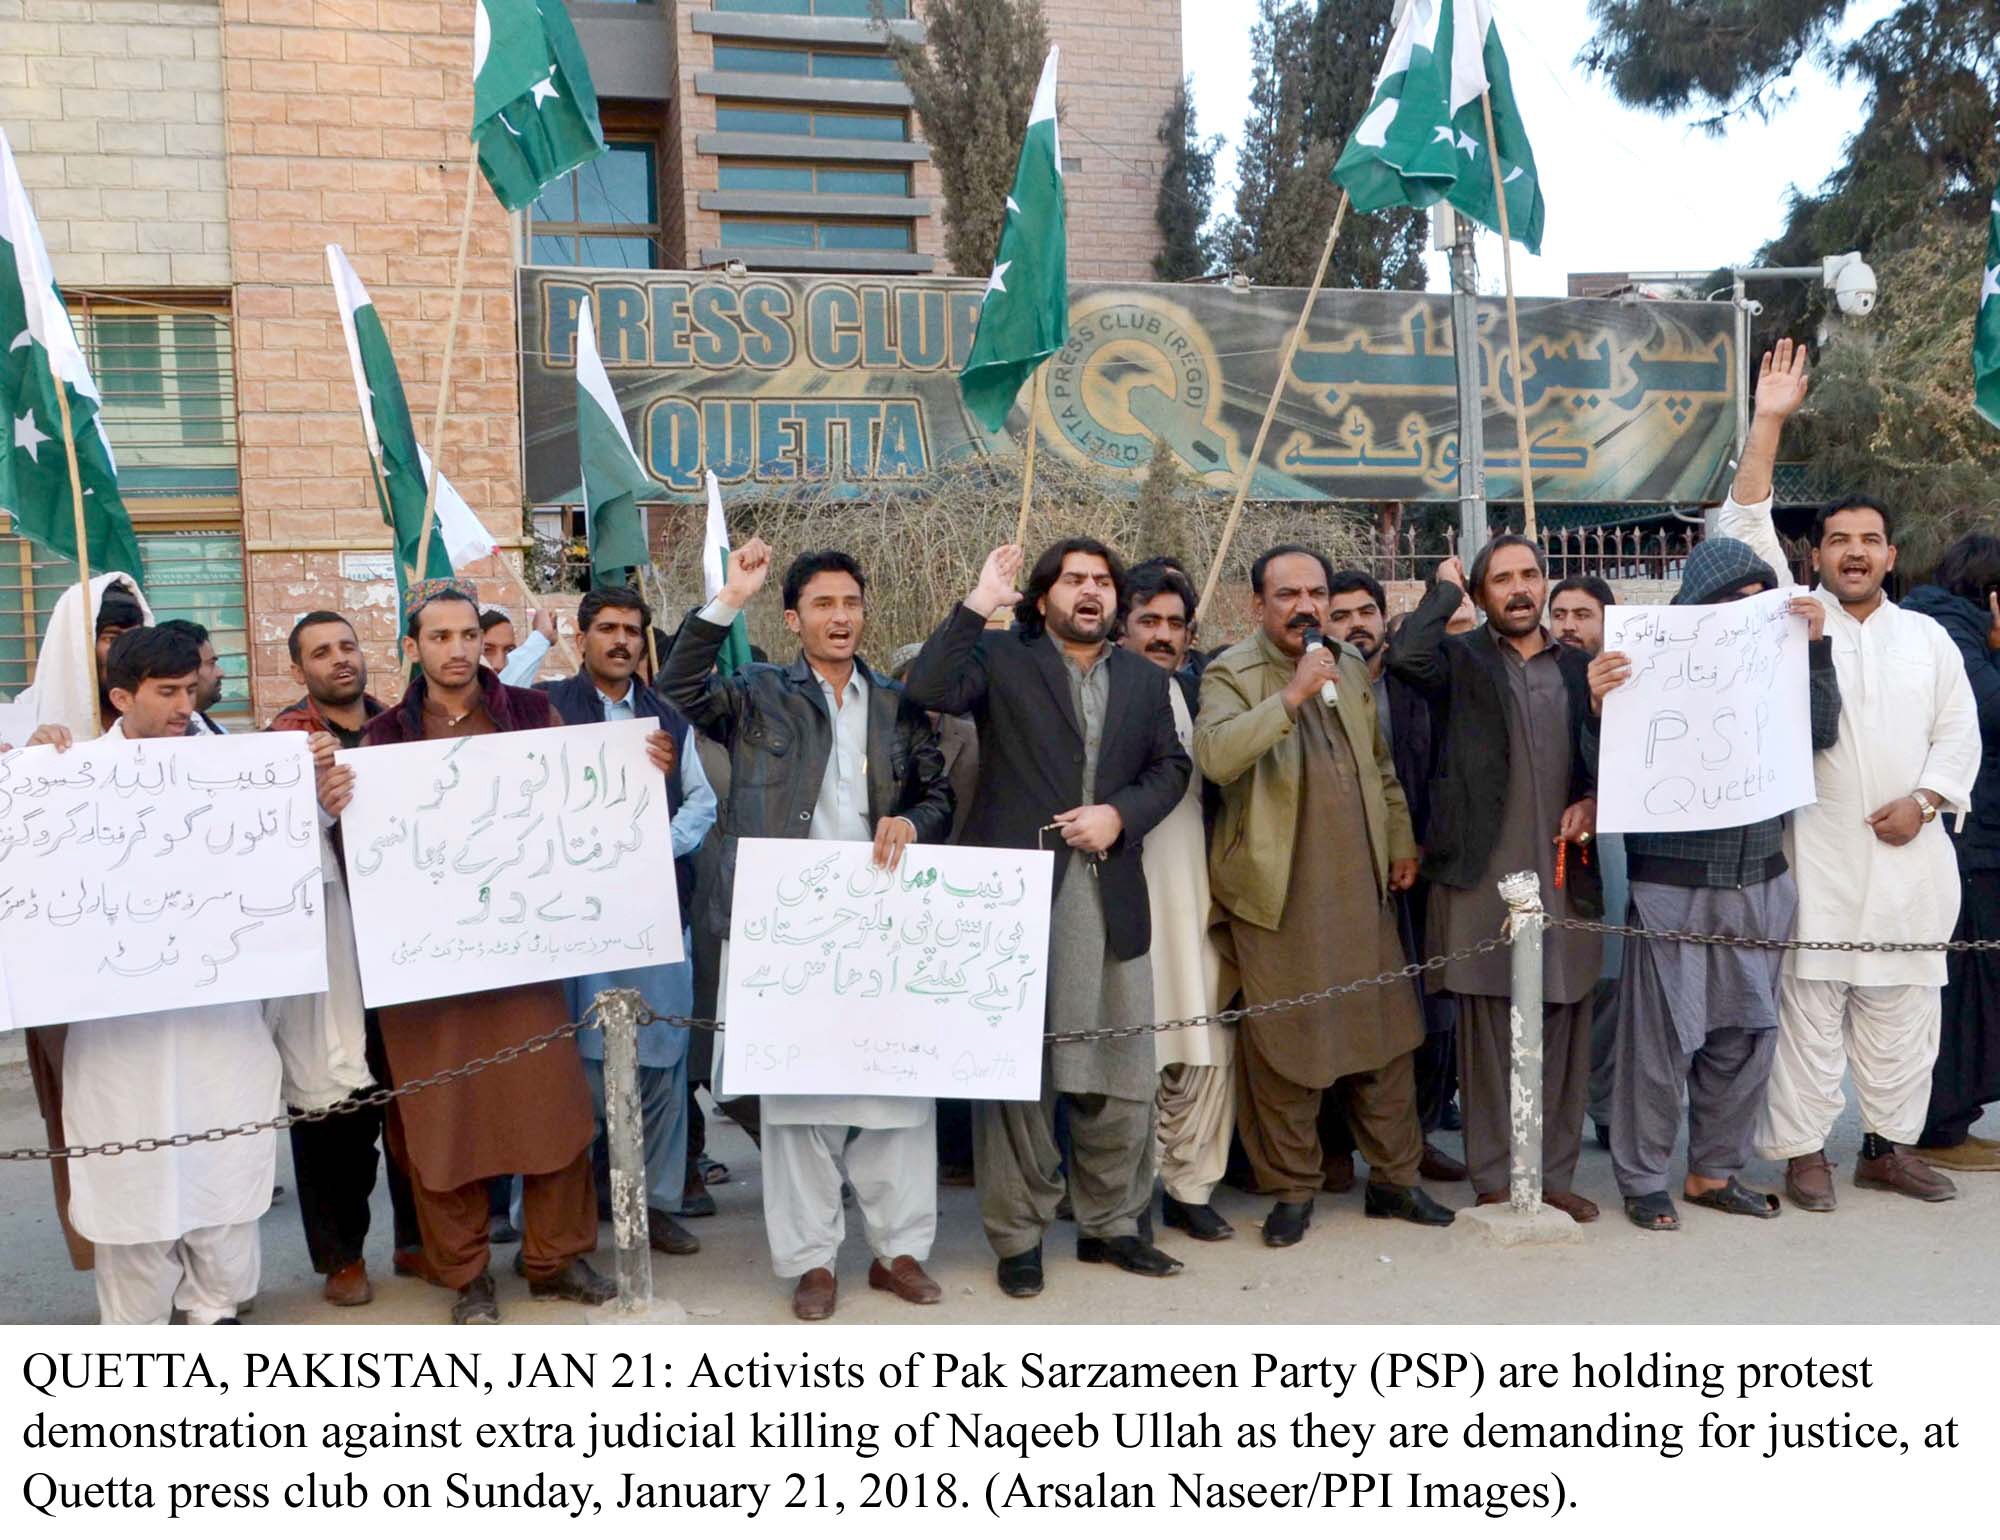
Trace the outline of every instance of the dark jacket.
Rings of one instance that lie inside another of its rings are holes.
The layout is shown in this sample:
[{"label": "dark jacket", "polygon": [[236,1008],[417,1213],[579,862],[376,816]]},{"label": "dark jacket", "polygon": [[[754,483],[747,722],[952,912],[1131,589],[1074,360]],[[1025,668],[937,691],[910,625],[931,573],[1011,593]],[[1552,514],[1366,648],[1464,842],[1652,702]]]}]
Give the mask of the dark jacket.
[{"label": "dark jacket", "polygon": [[[340,739],[343,734],[326,720],[318,705],[309,695],[278,712],[271,720],[265,730],[275,732],[287,731],[326,732]],[[366,719],[362,731],[365,736],[367,724],[387,709],[374,697],[363,694],[362,705]]]},{"label": "dark jacket", "polygon": [[[538,682],[533,688],[548,697],[567,726],[599,724],[605,720],[603,703],[589,674],[581,671],[568,679]],[[689,725],[681,713],[634,677],[630,682],[635,720],[657,719],[680,753],[684,748]],[[675,860],[675,874],[681,914],[687,916],[694,894],[693,853]],[[670,820],[679,813],[683,800],[682,782],[677,766],[676,773],[665,778]]]},{"label": "dark jacket", "polygon": [[988,630],[983,617],[959,604],[931,636],[907,672],[909,698],[925,709],[974,717],[980,745],[978,793],[960,839],[965,845],[1054,850],[1054,888],[1063,882],[1071,851],[1061,838],[1040,832],[1056,813],[1099,801],[1118,810],[1124,830],[1098,866],[1109,949],[1121,960],[1143,956],[1150,946],[1150,909],[1141,856],[1142,838],[1174,809],[1184,792],[1192,764],[1178,743],[1169,696],[1170,675],[1136,653],[1113,645],[1103,665],[1111,672],[1094,789],[1082,786],[1083,732],[1070,692],[1068,674],[1054,642],[1042,633],[1028,639],[1015,630]]},{"label": "dark jacket", "polygon": [[[500,732],[519,731],[564,725],[552,704],[538,690],[502,685],[495,673],[482,664],[477,672],[487,712]],[[363,737],[364,747],[423,741],[422,705],[427,693],[428,681],[420,672],[412,681],[398,705],[369,721]]]},{"label": "dark jacket", "polygon": [[[1783,851],[1783,819],[1779,817],[1730,828],[1625,835],[1629,879],[1682,887],[1741,888],[1780,876],[1788,867]],[[1745,543],[1728,536],[1703,540],[1689,557],[1674,605],[1705,605],[1727,602],[1753,581],[1768,589],[1780,586],[1776,573]],[[1811,739],[1814,752],[1830,748],[1838,739],[1841,701],[1829,638],[1808,645]],[[1586,728],[1585,749],[1594,771],[1599,759],[1599,723],[1594,715]]]},{"label": "dark jacket", "polygon": [[1956,819],[1949,820],[1961,871],[2000,870],[2000,663],[1987,646],[1992,614],[1985,607],[1933,584],[1913,589],[1901,607],[1930,617],[1941,625],[1961,652],[1977,710],[1982,742],[1981,766],[1974,786],[1971,810],[1961,830]]},{"label": "dark jacket", "polygon": [[1388,731],[1397,776],[1404,789],[1414,834],[1419,846],[1425,842],[1430,810],[1430,783],[1435,764],[1431,709],[1421,693],[1403,678],[1384,673],[1388,705]]},{"label": "dark jacket", "polygon": [[[685,622],[659,675],[663,693],[697,729],[730,750],[731,774],[718,816],[721,837],[718,879],[702,902],[711,926],[727,936],[739,838],[807,838],[833,744],[832,725],[819,684],[802,654],[789,664],[751,663],[729,678],[716,675],[713,662],[729,630],[694,615]],[[868,687],[866,778],[870,830],[883,817],[909,818],[919,843],[943,843],[950,835],[953,799],[937,736],[927,716],[907,699],[902,687],[855,659]]]},{"label": "dark jacket", "polygon": [[[1434,882],[1463,890],[1484,881],[1502,820],[1509,779],[1507,666],[1490,625],[1454,637],[1444,629],[1464,598],[1461,588],[1444,581],[1434,585],[1391,642],[1388,671],[1416,689],[1431,707],[1437,766],[1431,778],[1422,875]],[[1558,661],[1569,696],[1570,803],[1595,794],[1595,776],[1582,751],[1582,731],[1590,716],[1586,659],[1578,652],[1559,647]]]}]

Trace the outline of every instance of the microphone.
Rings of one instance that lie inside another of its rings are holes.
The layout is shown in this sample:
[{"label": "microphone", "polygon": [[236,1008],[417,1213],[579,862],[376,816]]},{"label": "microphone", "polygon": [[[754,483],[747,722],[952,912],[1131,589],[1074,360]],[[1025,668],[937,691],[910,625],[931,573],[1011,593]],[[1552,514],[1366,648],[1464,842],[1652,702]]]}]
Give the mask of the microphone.
[{"label": "microphone", "polygon": [[[1308,652],[1316,648],[1324,649],[1326,645],[1323,635],[1317,627],[1308,627],[1304,633],[1304,647]],[[1323,704],[1330,709],[1337,704],[1338,693],[1335,683],[1329,680],[1322,683],[1319,694]]]}]

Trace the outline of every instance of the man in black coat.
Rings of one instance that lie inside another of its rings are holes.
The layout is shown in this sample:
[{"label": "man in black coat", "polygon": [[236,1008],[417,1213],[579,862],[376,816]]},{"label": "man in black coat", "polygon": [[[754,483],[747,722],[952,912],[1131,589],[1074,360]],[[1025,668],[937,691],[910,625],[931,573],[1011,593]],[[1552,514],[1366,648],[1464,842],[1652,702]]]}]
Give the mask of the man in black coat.
[{"label": "man in black coat", "polygon": [[[961,844],[1055,851],[1047,1027],[1051,1033],[1142,1024],[1151,1017],[1150,915],[1140,842],[1179,802],[1192,767],[1174,732],[1167,673],[1112,642],[1124,575],[1115,555],[1099,541],[1080,537],[1059,542],[1041,554],[1022,592],[1014,586],[1024,559],[1019,546],[1003,546],[988,554],[975,588],[929,638],[906,677],[911,701],[929,710],[973,716],[981,742],[978,788]],[[1027,1298],[1043,1288],[1041,1240],[1065,1191],[1054,1127],[1059,1100],[1066,1105],[1071,1144],[1067,1186],[1079,1229],[1078,1258],[1153,1277],[1176,1273],[1181,1265],[1140,1237],[1153,1183],[1154,1048],[1142,1037],[1054,1045],[1044,1060],[1040,1103],[983,1102],[975,1108],[976,1167],[982,1217],[1005,1293]],[[1012,630],[988,629],[988,618],[1007,604],[1015,608]]]},{"label": "man in black coat", "polygon": [[[1455,951],[1497,936],[1507,914],[1495,884],[1509,872],[1537,872],[1543,904],[1553,919],[1601,915],[1601,891],[1585,856],[1595,819],[1595,776],[1581,749],[1589,711],[1588,662],[1579,651],[1558,645],[1541,622],[1548,584],[1542,549],[1520,535],[1501,534],[1480,550],[1469,582],[1455,557],[1441,564],[1436,584],[1389,647],[1389,672],[1418,689],[1431,707],[1437,764],[1431,782],[1422,874],[1432,885],[1425,945],[1437,952]],[[1590,1002],[1599,971],[1600,949],[1596,935],[1551,928],[1544,936],[1543,1200],[1581,1222],[1596,1218],[1597,1206],[1571,1191],[1588,1093]],[[1480,1203],[1503,1202],[1510,1186],[1510,961],[1504,949],[1448,964],[1441,982],[1456,996],[1459,1082],[1468,1168]],[[1487,624],[1455,637],[1446,629],[1468,591],[1486,613]],[[1565,886],[1556,884],[1556,855],[1566,845]]]}]

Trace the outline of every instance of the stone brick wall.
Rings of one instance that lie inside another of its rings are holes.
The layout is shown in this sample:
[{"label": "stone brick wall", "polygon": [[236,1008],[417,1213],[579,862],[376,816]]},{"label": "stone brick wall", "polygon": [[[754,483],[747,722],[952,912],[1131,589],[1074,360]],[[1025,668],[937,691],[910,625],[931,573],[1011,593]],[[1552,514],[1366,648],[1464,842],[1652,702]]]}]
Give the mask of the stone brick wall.
[{"label": "stone brick wall", "polygon": [[[393,583],[367,571],[391,546],[374,499],[348,359],[327,275],[324,245],[340,243],[374,299],[392,343],[421,438],[428,440],[443,359],[452,273],[469,153],[472,4],[462,0],[222,0],[222,44],[232,263],[236,285],[239,420],[254,699],[260,718],[295,697],[284,640],[299,613],[324,606],[352,615],[370,658],[372,688],[387,699],[399,693]],[[474,217],[453,373],[444,470],[498,539],[517,541],[522,531],[517,344],[510,220],[481,180],[474,185]],[[518,612],[529,600],[496,557],[481,573],[482,597]]]},{"label": "stone brick wall", "polygon": [[36,209],[61,284],[72,289],[104,285],[221,289],[230,281],[219,0],[0,0],[0,113]]}]

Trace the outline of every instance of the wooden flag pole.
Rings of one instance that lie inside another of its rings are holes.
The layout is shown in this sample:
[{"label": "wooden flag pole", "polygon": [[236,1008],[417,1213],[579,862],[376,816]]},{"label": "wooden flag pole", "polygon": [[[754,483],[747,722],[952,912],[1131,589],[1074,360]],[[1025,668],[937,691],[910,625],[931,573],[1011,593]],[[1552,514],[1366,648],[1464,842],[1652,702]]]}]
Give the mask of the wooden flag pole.
[{"label": "wooden flag pole", "polygon": [[428,550],[431,538],[438,483],[442,475],[445,427],[456,338],[456,328],[462,299],[472,217],[479,176],[478,150],[476,144],[469,156],[443,360],[429,448],[432,470],[426,481],[426,493],[418,552],[416,580],[421,581],[427,574]]},{"label": "wooden flag pole", "polygon": [[[55,389],[71,488],[79,588],[84,614],[83,643],[90,710],[99,714],[100,689],[97,669],[95,616],[90,601],[90,565],[85,504],[66,384],[51,359],[51,376]],[[101,715],[89,725],[101,733]]]},{"label": "wooden flag pole", "polygon": [[1538,525],[1532,473],[1531,452],[1522,384],[1522,365],[1514,283],[1511,260],[1511,235],[1490,96],[1482,91],[1481,101],[1503,250],[1505,302],[1509,336],[1518,455],[1520,463],[1525,535],[1531,540],[1538,540]]},{"label": "wooden flag pole", "polygon": [[1027,433],[1022,491],[1014,543],[1024,549],[1032,497],[1037,439],[1037,426],[1042,390],[1042,365],[1038,364],[1031,376],[1031,390],[1027,421]]},{"label": "wooden flag pole", "polygon": [[1298,349],[1325,278],[1350,199],[1344,188],[1311,286],[1286,347],[1253,446],[1240,472],[1231,507],[1202,589],[1196,613],[1197,621],[1207,613],[1224,567],[1226,555],[1240,522],[1243,507]]}]

